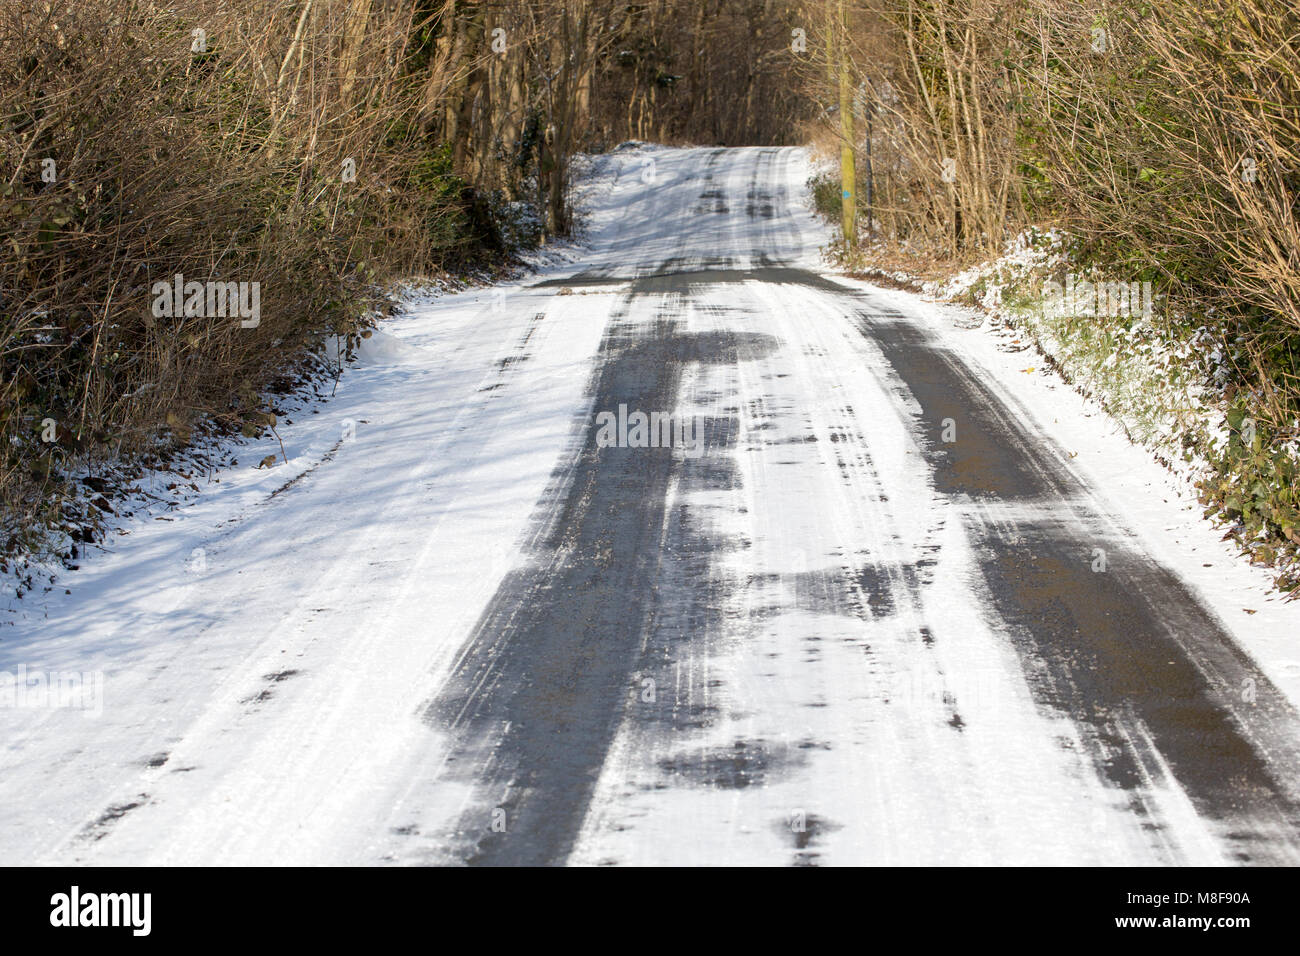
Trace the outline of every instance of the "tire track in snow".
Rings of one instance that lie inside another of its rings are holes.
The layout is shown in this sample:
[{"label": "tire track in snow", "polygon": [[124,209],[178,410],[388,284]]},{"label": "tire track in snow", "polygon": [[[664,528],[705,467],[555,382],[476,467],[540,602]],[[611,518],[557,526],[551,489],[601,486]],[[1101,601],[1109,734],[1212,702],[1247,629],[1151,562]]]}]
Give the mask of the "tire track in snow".
[{"label": "tire track in snow", "polygon": [[[900,312],[869,305],[856,311],[858,330],[878,346],[921,409],[916,431],[924,437],[938,490],[961,502],[967,529],[983,553],[981,567],[994,609],[1016,643],[1031,688],[1042,705],[1067,713],[1081,729],[1102,778],[1130,795],[1132,812],[1152,817],[1147,782],[1170,775],[1202,816],[1212,821],[1232,857],[1243,863],[1294,863],[1300,856],[1300,795],[1294,775],[1300,719],[1293,708],[1173,574],[1148,557],[1108,518],[1052,447],[1020,426],[1021,418]],[[937,440],[946,419],[956,427],[955,442]],[[1157,816],[1145,825],[1158,829],[1165,825]],[[1238,696],[1248,686],[1254,699]]]},{"label": "tire track in snow", "polygon": [[[773,263],[790,213],[770,181],[785,176],[784,154],[760,150],[726,157],[716,151],[671,181],[686,202],[657,201],[663,208],[689,211],[656,227],[669,241],[652,263],[601,265],[561,284],[628,282],[628,291],[607,332],[592,390],[594,410],[696,408],[711,418],[711,447],[698,463],[595,447],[589,425],[579,459],[562,470],[529,566],[511,576],[486,611],[429,720],[458,734],[453,772],[474,786],[450,842],[453,858],[480,863],[557,863],[568,859],[585,832],[582,861],[602,863],[600,829],[668,813],[685,788],[714,794],[719,833],[674,830],[680,854],[697,838],[726,859],[783,845],[796,864],[831,859],[943,859],[945,833],[983,839],[969,813],[996,819],[986,838],[993,859],[1007,859],[1020,798],[1040,800],[1068,782],[1069,753],[1052,763],[1057,779],[1031,784],[1035,747],[1054,744],[1086,754],[1076,766],[1128,806],[1121,830],[1113,817],[1090,835],[1033,836],[1032,846],[1106,855],[1093,836],[1112,838],[1111,859],[1178,861],[1200,838],[1188,829],[1187,813],[1202,816],[1239,861],[1279,861],[1295,853],[1294,790],[1280,767],[1295,765],[1289,738],[1296,716],[1173,576],[1145,557],[1062,462],[955,359],[941,353],[907,320],[824,278]],[[764,504],[746,481],[780,489],[781,452],[761,432],[782,416],[754,375],[825,378],[852,336],[876,349],[887,367],[861,371],[892,390],[928,471],[907,514],[925,516],[921,527],[902,527],[881,478],[876,455],[901,456],[852,403],[829,399],[810,412],[815,448],[842,531],[810,529],[821,552],[791,575],[756,569],[751,537]],[[989,762],[1010,752],[989,740],[1000,728],[963,708],[959,665],[984,659],[978,646],[934,649],[935,570],[958,540],[979,574],[965,600],[1020,666],[1003,669],[998,680],[1024,683],[1057,737],[1015,746],[1016,767]],[[809,828],[772,842],[778,803],[860,772],[842,763],[861,747],[875,747],[883,772],[855,779],[872,794],[872,819],[855,818],[839,792],[809,813]],[[801,739],[770,721],[790,707],[827,707],[829,719]],[[813,629],[796,651],[754,631],[772,613]],[[738,642],[756,639],[791,659],[769,670],[737,662]],[[1244,715],[1225,692],[1245,673],[1257,681],[1259,706]],[[762,288],[798,290],[813,318],[779,318],[796,297],[737,294]],[[893,701],[901,683],[920,679],[942,690],[935,698]],[[865,643],[845,618],[868,630],[865,670],[838,649]],[[1088,564],[1094,544],[1107,548],[1112,571],[1094,576]],[[999,774],[1021,788],[988,803]],[[924,823],[903,804],[933,794]],[[954,419],[959,439],[950,446],[938,438],[945,417]],[[764,684],[764,673],[800,676],[783,690]],[[647,677],[661,690],[654,701],[635,696]],[[739,523],[714,520],[741,501]],[[605,803],[588,812],[599,777]],[[505,831],[492,830],[492,811],[504,811]],[[785,338],[797,361],[777,359]],[[1040,814],[1025,833],[1054,819]]]},{"label": "tire track in snow", "polygon": [[[520,865],[562,863],[572,847],[598,773],[603,764],[654,616],[667,606],[662,594],[666,505],[670,483],[687,473],[679,451],[597,447],[594,428],[589,428],[566,495],[553,514],[529,567],[512,573],[484,613],[441,695],[426,710],[426,720],[450,730],[461,742],[448,764],[469,765],[475,793],[453,836],[453,855],[467,863]],[[675,409],[682,367],[695,363],[735,362],[743,352],[767,348],[763,337],[689,335],[651,299],[652,315],[638,318],[635,307],[616,314],[603,341],[593,391],[593,411]]]}]

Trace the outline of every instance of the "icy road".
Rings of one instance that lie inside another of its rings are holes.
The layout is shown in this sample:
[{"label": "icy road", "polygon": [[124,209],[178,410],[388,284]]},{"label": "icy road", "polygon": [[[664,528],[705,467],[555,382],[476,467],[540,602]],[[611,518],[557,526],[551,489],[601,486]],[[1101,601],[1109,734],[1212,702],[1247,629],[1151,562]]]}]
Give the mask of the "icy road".
[{"label": "icy road", "polygon": [[[571,261],[509,286],[420,300],[370,338],[332,399],[298,410],[281,430],[289,460],[267,470],[250,465],[280,447],[267,439],[184,504],[138,511],[53,592],[26,597],[0,632],[0,671],[102,676],[97,712],[47,706],[0,707],[0,862],[119,864],[1271,864],[1300,862],[1300,751],[1296,606],[1268,600],[1259,576],[1236,563],[1159,473],[1064,385],[931,302],[832,275],[818,260],[828,234],[807,208],[808,157],[800,150],[631,148],[596,159],[583,191],[590,244]],[[639,415],[655,416],[655,447],[639,447]]]}]

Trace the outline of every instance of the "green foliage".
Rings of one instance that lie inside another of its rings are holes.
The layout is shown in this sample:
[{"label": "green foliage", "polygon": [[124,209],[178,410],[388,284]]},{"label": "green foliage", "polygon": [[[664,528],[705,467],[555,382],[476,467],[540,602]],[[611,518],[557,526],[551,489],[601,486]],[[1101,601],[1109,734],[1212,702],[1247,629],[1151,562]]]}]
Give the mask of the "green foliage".
[{"label": "green foliage", "polygon": [[838,221],[841,215],[841,191],[839,179],[830,173],[812,175],[809,180],[808,184],[813,200],[815,210],[821,215],[829,220]]},{"label": "green foliage", "polygon": [[1229,439],[1210,457],[1211,473],[1199,482],[1200,499],[1208,516],[1215,516],[1229,523],[1229,533],[1259,563],[1278,566],[1281,571],[1278,584],[1285,591],[1300,589],[1300,576],[1296,569],[1297,547],[1300,543],[1300,484],[1296,484],[1300,466],[1293,451],[1251,417],[1249,406],[1243,397],[1229,408],[1225,417]]}]

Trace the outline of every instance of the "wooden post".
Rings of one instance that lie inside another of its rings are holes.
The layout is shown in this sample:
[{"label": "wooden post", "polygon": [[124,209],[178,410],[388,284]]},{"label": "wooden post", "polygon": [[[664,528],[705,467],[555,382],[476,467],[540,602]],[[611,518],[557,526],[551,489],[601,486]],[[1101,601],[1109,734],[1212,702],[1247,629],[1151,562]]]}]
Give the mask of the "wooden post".
[{"label": "wooden post", "polygon": [[847,23],[844,0],[839,0],[838,28],[841,32],[838,53],[839,93],[839,109],[841,125],[841,175],[842,197],[842,227],[846,249],[850,254],[856,247],[856,180],[853,123],[853,89],[851,81],[847,48]]}]

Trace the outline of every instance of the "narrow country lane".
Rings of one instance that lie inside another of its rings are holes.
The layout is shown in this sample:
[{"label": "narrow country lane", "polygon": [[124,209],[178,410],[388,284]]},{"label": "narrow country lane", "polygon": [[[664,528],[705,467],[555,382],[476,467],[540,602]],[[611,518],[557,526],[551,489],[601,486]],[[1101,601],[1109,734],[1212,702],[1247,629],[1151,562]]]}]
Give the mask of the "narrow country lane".
[{"label": "narrow country lane", "polygon": [[[968,358],[915,296],[833,276],[817,260],[827,233],[807,209],[805,152],[793,149],[636,149],[595,158],[586,193],[590,242],[574,263],[512,286],[418,303],[371,339],[333,398],[286,432],[292,473],[247,475],[165,523],[139,528],[0,644],[0,669],[36,657],[49,669],[104,670],[106,709],[95,721],[70,711],[8,712],[0,761],[0,860],[7,863],[791,864],[1294,864],[1300,861],[1300,714],[1196,587],[1152,549],[1124,503],[1079,466],[1029,407]],[[636,447],[634,413],[663,416],[668,447]],[[184,570],[195,547],[206,555],[201,577]]]}]

